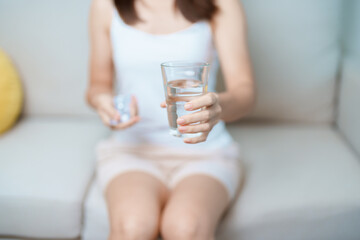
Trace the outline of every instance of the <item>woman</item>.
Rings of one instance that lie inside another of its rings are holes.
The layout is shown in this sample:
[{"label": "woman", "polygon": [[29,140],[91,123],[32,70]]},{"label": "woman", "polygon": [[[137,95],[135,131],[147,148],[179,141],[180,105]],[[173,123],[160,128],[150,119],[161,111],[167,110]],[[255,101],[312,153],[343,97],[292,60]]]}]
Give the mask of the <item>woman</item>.
[{"label": "woman", "polygon": [[[94,0],[91,7],[90,22],[91,51],[90,62],[90,82],[87,94],[88,102],[98,113],[104,123],[115,131],[111,138],[101,142],[97,148],[98,159],[97,176],[106,198],[110,221],[110,240],[142,239],[140,240],[155,239],[160,234],[164,240],[189,239],[214,239],[216,227],[221,216],[234,198],[240,180],[238,156],[232,140],[223,123],[237,120],[244,116],[252,107],[254,99],[254,86],[246,43],[244,14],[238,0],[114,0]],[[178,119],[179,129],[182,133],[203,133],[199,137],[179,139],[169,135],[166,111],[159,107],[166,108],[160,70],[160,63],[172,60],[180,60],[210,62],[211,66],[208,93],[193,100],[186,105],[186,110],[202,109],[201,111],[186,115]],[[114,107],[113,102],[114,92],[132,95],[130,120],[113,126],[111,122],[121,120],[121,117]],[[215,93],[215,83],[218,60],[220,60],[227,90],[219,94]]]}]

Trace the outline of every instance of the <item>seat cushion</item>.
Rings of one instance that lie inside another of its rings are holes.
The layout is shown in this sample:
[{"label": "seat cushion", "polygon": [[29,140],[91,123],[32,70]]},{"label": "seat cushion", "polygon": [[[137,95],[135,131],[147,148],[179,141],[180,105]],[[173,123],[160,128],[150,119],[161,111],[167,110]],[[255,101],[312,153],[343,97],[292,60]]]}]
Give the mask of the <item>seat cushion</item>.
[{"label": "seat cushion", "polygon": [[6,236],[11,235],[41,238],[71,238],[79,236],[81,228],[82,202],[94,170],[94,143],[101,138],[106,131],[99,120],[88,118],[25,118],[15,128],[0,137],[0,235]]},{"label": "seat cushion", "polygon": [[247,174],[244,188],[237,203],[225,219],[220,229],[220,239],[269,240],[351,240],[360,239],[360,161],[338,132],[331,127],[324,126],[254,125],[232,128],[235,137],[241,144],[244,151],[244,158],[247,169]]},{"label": "seat cushion", "polygon": [[[229,130],[243,147],[243,158],[246,168],[246,178],[242,192],[236,203],[220,225],[217,239],[224,240],[233,240],[237,239],[248,240],[280,240],[284,239],[349,240],[360,239],[360,232],[358,228],[360,221],[360,162],[335,130],[327,126],[248,124],[239,126],[232,125]],[[106,239],[108,231],[108,223],[106,206],[98,185],[95,181],[86,200],[83,239],[88,240]]]}]

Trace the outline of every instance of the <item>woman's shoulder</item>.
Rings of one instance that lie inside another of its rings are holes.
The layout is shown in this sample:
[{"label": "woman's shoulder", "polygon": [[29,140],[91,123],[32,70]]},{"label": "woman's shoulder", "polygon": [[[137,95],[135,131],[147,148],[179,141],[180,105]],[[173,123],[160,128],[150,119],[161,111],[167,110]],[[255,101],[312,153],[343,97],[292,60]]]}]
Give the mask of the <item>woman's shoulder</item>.
[{"label": "woman's shoulder", "polygon": [[114,5],[113,1],[111,0],[92,0],[91,7],[97,9],[95,10],[103,11],[107,11],[111,9],[113,9]]},{"label": "woman's shoulder", "polygon": [[227,27],[230,26],[237,27],[238,24],[244,24],[244,12],[243,7],[240,1],[238,0],[215,0],[215,4],[217,8],[217,11],[213,18],[212,17],[211,24],[214,31],[218,28],[223,28],[227,25],[226,29],[233,29]]},{"label": "woman's shoulder", "polygon": [[114,4],[112,0],[92,0],[91,6],[90,9],[90,19],[94,20],[98,24],[100,24],[106,27],[109,27],[111,23],[113,13],[114,5]]}]

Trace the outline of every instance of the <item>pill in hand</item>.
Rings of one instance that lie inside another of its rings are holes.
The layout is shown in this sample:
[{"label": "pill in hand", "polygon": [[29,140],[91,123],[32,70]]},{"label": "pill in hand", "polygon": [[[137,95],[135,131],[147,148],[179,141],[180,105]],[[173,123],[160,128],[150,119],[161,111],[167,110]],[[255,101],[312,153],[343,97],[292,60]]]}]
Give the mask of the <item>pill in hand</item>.
[{"label": "pill in hand", "polygon": [[120,121],[118,122],[114,120],[112,120],[111,119],[110,124],[114,123],[114,125],[118,125],[117,124],[122,122],[126,122],[130,120],[130,112],[131,96],[129,95],[123,95],[121,94],[114,97],[114,105],[120,115]]}]

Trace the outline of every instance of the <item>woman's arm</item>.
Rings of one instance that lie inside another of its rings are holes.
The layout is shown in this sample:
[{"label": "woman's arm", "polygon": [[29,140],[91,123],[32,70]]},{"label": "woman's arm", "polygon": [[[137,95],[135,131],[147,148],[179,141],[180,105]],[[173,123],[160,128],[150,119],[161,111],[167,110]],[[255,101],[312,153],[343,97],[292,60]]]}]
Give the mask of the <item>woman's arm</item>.
[{"label": "woman's arm", "polygon": [[218,53],[221,66],[225,81],[226,91],[218,94],[219,102],[222,110],[221,113],[221,119],[228,122],[237,120],[246,115],[253,106],[255,97],[254,90],[254,83],[249,55],[247,46],[246,23],[244,11],[238,0],[218,0],[217,3],[219,10],[212,22],[214,35],[214,39]]},{"label": "woman's arm", "polygon": [[107,0],[94,0],[91,6],[89,23],[90,41],[90,56],[89,60],[90,80],[87,92],[87,100],[90,105],[96,109],[97,109],[97,99],[99,95],[107,95],[112,96],[113,92],[113,74],[114,72],[113,67],[110,38],[110,31],[111,15],[111,2]]},{"label": "woman's arm", "polygon": [[120,121],[121,117],[115,108],[113,102],[113,84],[114,72],[110,34],[110,28],[112,19],[113,5],[112,0],[93,0],[90,12],[90,19],[89,23],[90,33],[90,79],[88,89],[86,95],[88,103],[97,111],[105,125],[115,129],[123,129],[129,127],[138,122],[140,118],[137,115],[137,104],[136,99],[133,95],[131,105],[131,119],[126,122],[117,124],[115,127],[112,123]]},{"label": "woman's arm", "polygon": [[185,138],[184,142],[193,144],[205,141],[209,133],[219,120],[223,120],[228,122],[237,120],[246,115],[252,107],[254,103],[254,84],[246,41],[246,31],[244,14],[238,0],[217,0],[217,4],[219,11],[214,18],[212,22],[214,39],[219,56],[221,65],[225,79],[226,91],[219,94],[210,92],[189,102],[184,106],[185,110],[190,111],[201,109],[201,111],[183,116],[177,119],[177,123],[180,125],[178,129],[182,133],[195,133],[202,132],[202,136],[191,138]]}]

